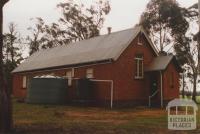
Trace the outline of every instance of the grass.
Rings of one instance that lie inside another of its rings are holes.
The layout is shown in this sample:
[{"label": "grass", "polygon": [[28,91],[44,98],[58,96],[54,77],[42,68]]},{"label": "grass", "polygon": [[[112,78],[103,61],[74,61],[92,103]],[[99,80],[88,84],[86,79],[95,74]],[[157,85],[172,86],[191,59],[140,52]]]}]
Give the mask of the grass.
[{"label": "grass", "polygon": [[[21,103],[14,101],[13,104],[13,116],[14,120],[15,134],[66,134],[122,134],[155,133],[200,133],[200,129],[193,131],[184,132],[170,131],[167,128],[167,113],[164,108],[163,110],[159,109],[151,109],[142,107],[138,108],[122,109],[116,109],[112,110],[103,108],[89,107],[64,106],[46,105],[36,105]],[[198,122],[200,118],[200,113],[198,113]],[[197,127],[200,128],[200,125]]]},{"label": "grass", "polygon": [[196,98],[198,103],[200,104],[200,96],[196,96],[198,97]]}]

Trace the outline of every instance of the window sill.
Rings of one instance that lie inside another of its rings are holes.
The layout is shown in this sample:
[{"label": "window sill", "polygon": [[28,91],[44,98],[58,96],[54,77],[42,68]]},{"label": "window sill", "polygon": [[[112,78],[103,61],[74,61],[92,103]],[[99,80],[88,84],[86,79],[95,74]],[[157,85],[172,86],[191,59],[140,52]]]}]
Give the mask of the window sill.
[{"label": "window sill", "polygon": [[144,77],[136,77],[135,75],[135,79],[140,80],[144,79]]},{"label": "window sill", "polygon": [[94,77],[85,77],[88,79],[94,79]]}]

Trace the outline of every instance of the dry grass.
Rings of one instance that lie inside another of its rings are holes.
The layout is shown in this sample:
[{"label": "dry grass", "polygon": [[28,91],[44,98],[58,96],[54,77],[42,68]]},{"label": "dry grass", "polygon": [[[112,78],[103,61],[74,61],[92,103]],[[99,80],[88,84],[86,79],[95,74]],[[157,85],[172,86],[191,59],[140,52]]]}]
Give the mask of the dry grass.
[{"label": "dry grass", "polygon": [[[179,133],[183,134],[188,133],[200,133],[200,130],[184,132],[176,131],[167,131],[167,113],[164,108],[163,110],[159,109],[138,108],[124,109],[116,109],[112,110],[103,108],[87,107],[64,106],[46,105],[34,105],[22,103],[14,102],[13,105],[14,106],[13,111],[14,122],[15,130],[14,134],[76,134],[134,134],[143,133],[141,134],[150,133],[162,134],[165,133],[175,133],[179,134]],[[200,119],[200,115],[198,112],[198,120]]]}]

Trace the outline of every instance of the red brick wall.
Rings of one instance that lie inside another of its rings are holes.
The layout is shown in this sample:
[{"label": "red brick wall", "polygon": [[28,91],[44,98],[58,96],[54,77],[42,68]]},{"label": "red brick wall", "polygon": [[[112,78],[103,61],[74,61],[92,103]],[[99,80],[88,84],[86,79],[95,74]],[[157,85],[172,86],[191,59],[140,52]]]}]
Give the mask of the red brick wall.
[{"label": "red brick wall", "polygon": [[[171,100],[175,98],[179,98],[179,90],[180,86],[179,79],[180,78],[176,68],[173,63],[172,61],[168,66],[164,73],[163,78],[164,79],[163,82],[163,94],[164,100]],[[173,79],[174,79],[173,83],[173,87],[171,87],[169,83],[170,83],[170,78],[173,73]]]},{"label": "red brick wall", "polygon": [[149,95],[149,91],[147,87],[144,85],[149,82],[146,76],[146,74],[144,74],[144,79],[138,80],[139,79],[135,79],[135,55],[139,53],[144,55],[144,67],[151,63],[152,60],[155,55],[152,49],[148,43],[144,38],[143,43],[143,45],[138,45],[137,42],[137,37],[129,46],[115,63],[114,62],[115,69],[113,69],[114,79],[115,84],[114,91],[114,99],[119,101],[123,101],[138,100],[138,101],[145,100],[147,99]]},{"label": "red brick wall", "polygon": [[[67,71],[71,70],[71,68],[69,69],[63,69],[54,71],[40,72],[29,73],[13,74],[13,92],[14,96],[22,98],[22,97],[25,98],[27,89],[23,89],[22,86],[22,80],[23,76],[27,76],[29,79],[35,76],[45,75],[48,74],[52,74],[52,73],[56,76],[65,76]],[[112,70],[112,64],[101,64],[103,65],[88,66],[86,67],[74,68],[74,78],[85,78],[86,76],[86,70],[89,68],[93,68],[94,72],[94,79],[103,80],[111,80],[111,74],[110,70]],[[95,97],[96,95],[97,100],[102,101],[110,100],[110,91],[111,85],[110,83],[100,82],[95,82],[96,88]],[[77,99],[76,98],[76,88],[75,90],[77,80],[76,79],[72,81],[73,85],[69,87],[68,91],[69,97],[68,95],[69,100]]]},{"label": "red brick wall", "polygon": [[22,85],[23,77],[23,76],[16,74],[14,75],[13,76],[13,95],[17,97],[24,98],[25,98],[26,94],[26,89],[24,89]]}]

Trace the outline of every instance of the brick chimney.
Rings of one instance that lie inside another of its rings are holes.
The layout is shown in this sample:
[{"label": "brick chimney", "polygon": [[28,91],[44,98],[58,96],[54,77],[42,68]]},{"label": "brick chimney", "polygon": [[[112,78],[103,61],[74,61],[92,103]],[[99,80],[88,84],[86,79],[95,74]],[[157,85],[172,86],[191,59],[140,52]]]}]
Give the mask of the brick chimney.
[{"label": "brick chimney", "polygon": [[111,33],[112,28],[110,27],[108,27],[107,30],[108,30],[108,34],[112,34]]}]

